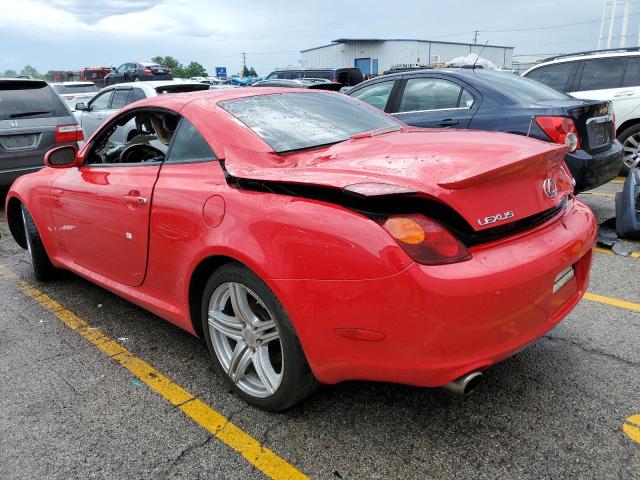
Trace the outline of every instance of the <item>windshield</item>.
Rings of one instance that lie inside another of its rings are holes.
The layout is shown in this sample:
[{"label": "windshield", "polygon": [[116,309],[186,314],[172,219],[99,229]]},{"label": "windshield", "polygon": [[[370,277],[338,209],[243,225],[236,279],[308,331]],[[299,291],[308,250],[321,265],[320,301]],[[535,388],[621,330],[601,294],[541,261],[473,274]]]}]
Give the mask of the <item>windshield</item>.
[{"label": "windshield", "polygon": [[349,139],[352,135],[380,129],[399,130],[403,124],[381,112],[345,96],[319,93],[282,93],[241,98],[219,102],[218,105],[233,115],[259,136],[278,153],[321,146],[340,142]]},{"label": "windshield", "polygon": [[0,120],[6,120],[18,118],[42,118],[68,116],[70,114],[58,96],[45,82],[33,81],[9,81],[2,80],[0,83]]},{"label": "windshield", "polygon": [[505,90],[512,95],[524,101],[533,103],[545,101],[558,100],[567,100],[571,98],[539,82],[507,72],[492,72],[476,70],[476,75],[489,81],[496,86]]},{"label": "windshield", "polygon": [[54,84],[53,83],[52,87],[57,93],[62,94],[69,94],[86,93],[97,92],[98,88],[93,84],[66,85]]}]

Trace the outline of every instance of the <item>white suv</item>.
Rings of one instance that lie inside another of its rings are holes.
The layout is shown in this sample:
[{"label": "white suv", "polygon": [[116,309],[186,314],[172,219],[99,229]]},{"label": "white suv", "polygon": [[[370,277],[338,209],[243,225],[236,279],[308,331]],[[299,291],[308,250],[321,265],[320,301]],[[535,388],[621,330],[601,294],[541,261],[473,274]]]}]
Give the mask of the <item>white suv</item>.
[{"label": "white suv", "polygon": [[623,144],[624,164],[622,173],[626,173],[640,162],[640,48],[586,52],[554,57],[547,59],[523,73],[525,77],[541,82],[555,89],[578,98],[611,101],[615,115],[617,139]]}]

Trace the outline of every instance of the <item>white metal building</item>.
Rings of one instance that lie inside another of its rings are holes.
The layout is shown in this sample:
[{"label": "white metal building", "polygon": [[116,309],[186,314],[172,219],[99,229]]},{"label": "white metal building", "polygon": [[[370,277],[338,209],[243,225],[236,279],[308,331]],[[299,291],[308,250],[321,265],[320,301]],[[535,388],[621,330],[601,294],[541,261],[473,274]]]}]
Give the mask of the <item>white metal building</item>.
[{"label": "white metal building", "polygon": [[[456,57],[465,56],[471,53],[480,54],[483,45],[475,44],[409,39],[343,39],[334,40],[330,44],[301,51],[303,68],[334,68],[359,67],[365,75],[378,75],[396,65],[426,65],[446,62]],[[482,52],[481,57],[489,60],[499,67],[511,68],[514,47],[487,45]]]}]

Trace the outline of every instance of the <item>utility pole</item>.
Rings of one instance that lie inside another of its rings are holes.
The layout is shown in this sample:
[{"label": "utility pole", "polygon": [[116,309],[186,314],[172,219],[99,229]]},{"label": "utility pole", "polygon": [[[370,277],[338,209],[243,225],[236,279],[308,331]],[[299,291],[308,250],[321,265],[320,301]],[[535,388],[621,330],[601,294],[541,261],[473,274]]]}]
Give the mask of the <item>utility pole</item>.
[{"label": "utility pole", "polygon": [[477,44],[478,37],[479,33],[479,30],[475,30],[474,32],[474,36],[473,43],[476,44]]},{"label": "utility pole", "polygon": [[597,48],[599,51],[602,47],[602,43],[604,35],[605,21],[606,19],[607,9],[609,2],[610,1],[606,0],[604,2],[604,6],[599,35],[598,40]]},{"label": "utility pole", "polygon": [[612,3],[611,17],[610,20],[607,44],[606,48],[611,50],[612,46],[612,43],[613,33],[615,21],[615,16],[617,4],[617,0],[613,0]]},{"label": "utility pole", "polygon": [[623,20],[622,25],[620,41],[619,45],[621,48],[626,46],[627,33],[628,27],[628,22],[630,2],[625,0],[624,7]]},{"label": "utility pole", "polygon": [[244,77],[244,73],[247,69],[246,68],[246,53],[242,53],[243,68],[241,74],[242,77]]}]

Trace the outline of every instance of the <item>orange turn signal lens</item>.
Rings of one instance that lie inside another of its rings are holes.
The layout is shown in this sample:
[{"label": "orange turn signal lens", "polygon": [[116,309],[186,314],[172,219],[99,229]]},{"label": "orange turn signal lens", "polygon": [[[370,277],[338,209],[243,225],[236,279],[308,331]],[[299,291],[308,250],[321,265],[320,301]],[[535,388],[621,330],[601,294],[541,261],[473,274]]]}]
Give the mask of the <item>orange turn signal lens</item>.
[{"label": "orange turn signal lens", "polygon": [[407,218],[399,217],[392,217],[387,220],[385,225],[389,233],[397,240],[406,244],[415,245],[422,243],[425,239],[425,233],[422,227],[415,221]]}]

